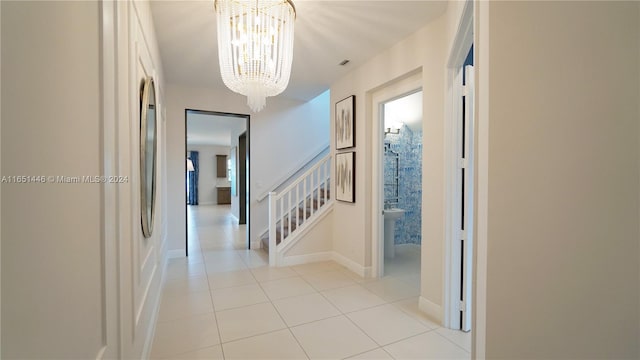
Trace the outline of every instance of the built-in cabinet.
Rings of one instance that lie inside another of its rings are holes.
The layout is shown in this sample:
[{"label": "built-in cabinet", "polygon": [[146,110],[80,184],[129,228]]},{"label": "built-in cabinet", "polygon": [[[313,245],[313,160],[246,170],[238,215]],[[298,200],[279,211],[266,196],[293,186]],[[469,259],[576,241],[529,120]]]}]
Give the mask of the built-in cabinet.
[{"label": "built-in cabinet", "polygon": [[216,170],[217,178],[226,178],[227,176],[227,156],[225,155],[216,155]]},{"label": "built-in cabinet", "polygon": [[217,204],[231,204],[231,188],[229,187],[217,187]]}]

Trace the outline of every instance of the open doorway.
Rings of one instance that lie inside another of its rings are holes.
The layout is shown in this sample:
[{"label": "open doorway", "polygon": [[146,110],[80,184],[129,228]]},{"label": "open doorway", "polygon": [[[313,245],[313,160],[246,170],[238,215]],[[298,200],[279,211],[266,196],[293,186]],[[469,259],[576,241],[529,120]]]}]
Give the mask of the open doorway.
[{"label": "open doorway", "polygon": [[[422,203],[421,195],[406,193],[408,182],[405,176],[409,169],[414,176],[411,181],[419,180],[420,188],[417,192],[421,194],[422,120],[422,71],[415,71],[371,94],[372,104],[372,117],[376,123],[372,128],[372,151],[373,157],[372,176],[372,246],[371,250],[372,260],[372,273],[374,277],[386,276],[385,265],[390,265],[401,271],[407,270],[408,262],[397,261],[398,249],[402,251],[411,247],[418,248],[417,252],[408,252],[413,261],[414,280],[418,289],[420,276],[421,221]],[[411,224],[415,229],[409,233],[399,233],[397,242],[395,230],[405,231],[404,220]],[[407,123],[408,118],[406,112],[411,112],[414,119]],[[419,152],[421,156],[417,159],[415,155],[408,152]],[[414,147],[416,139],[420,145],[418,150]],[[419,169],[414,166],[420,162]],[[407,242],[409,246],[399,245]],[[410,218],[405,220],[408,213]],[[416,243],[420,240],[420,246]],[[397,226],[400,221],[404,222]]]},{"label": "open doorway", "polygon": [[[185,191],[187,195],[187,201],[185,205],[186,231],[186,247],[188,255],[193,244],[198,247],[191,250],[250,249],[249,184],[249,115],[236,114],[186,109],[185,114]],[[223,232],[212,231],[215,225],[216,230],[223,226]]]},{"label": "open doorway", "polygon": [[422,128],[423,91],[419,89],[382,104],[382,119],[384,136],[383,145],[383,187],[384,207],[383,211],[384,225],[384,246],[381,247],[384,253],[383,275],[400,277],[407,276],[420,277],[422,226]]}]

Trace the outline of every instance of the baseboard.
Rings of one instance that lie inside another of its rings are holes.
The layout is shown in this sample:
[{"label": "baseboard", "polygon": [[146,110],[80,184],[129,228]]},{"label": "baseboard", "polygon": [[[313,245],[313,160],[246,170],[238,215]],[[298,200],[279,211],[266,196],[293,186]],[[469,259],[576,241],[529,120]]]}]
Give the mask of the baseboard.
[{"label": "baseboard", "polygon": [[185,257],[185,250],[183,249],[173,249],[175,250],[171,250],[167,251],[167,258],[169,259],[176,258],[180,258]]},{"label": "baseboard", "polygon": [[421,296],[419,298],[419,309],[424,313],[430,318],[437,321],[438,324],[443,325],[443,315],[442,306],[436,304],[425,298]]},{"label": "baseboard", "polygon": [[316,262],[332,260],[345,267],[351,271],[362,277],[367,278],[371,278],[371,267],[365,267],[353,261],[334,251],[328,251],[324,252],[321,252],[301,255],[285,256],[278,262],[281,266],[292,266]]},{"label": "baseboard", "polygon": [[328,261],[333,259],[333,252],[329,251],[330,252],[322,252],[309,254],[299,255],[287,256],[281,259],[282,260],[277,263],[281,264],[278,266],[291,266],[305,264],[315,262],[324,261]]},{"label": "baseboard", "polygon": [[332,253],[332,259],[341,265],[347,268],[353,272],[364,278],[371,278],[371,267],[366,267],[359,264],[352,260],[347,258],[341,254],[334,251]]}]

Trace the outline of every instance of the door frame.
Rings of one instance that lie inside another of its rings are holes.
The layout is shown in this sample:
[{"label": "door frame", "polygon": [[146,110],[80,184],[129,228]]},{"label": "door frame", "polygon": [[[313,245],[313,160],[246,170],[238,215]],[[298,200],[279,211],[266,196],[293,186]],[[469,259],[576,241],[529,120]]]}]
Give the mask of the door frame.
[{"label": "door frame", "polygon": [[[460,294],[461,288],[460,283],[462,258],[460,258],[461,250],[459,239],[459,219],[462,198],[460,186],[461,181],[458,171],[458,150],[461,145],[458,140],[463,130],[458,123],[462,115],[462,102],[463,90],[461,81],[465,60],[470,49],[474,42],[474,3],[466,0],[462,13],[458,30],[449,57],[447,65],[447,98],[445,118],[445,145],[446,179],[445,224],[446,228],[445,237],[445,262],[444,301],[444,314],[443,325],[448,328],[455,329],[460,329],[459,317]],[[476,267],[474,260],[471,268],[475,277]],[[474,214],[465,214],[465,216],[478,216],[474,211]],[[474,306],[472,313],[477,312]],[[474,228],[466,231],[474,232]],[[476,181],[474,187],[478,188]],[[475,149],[471,149],[475,155]],[[475,299],[475,293],[471,298]],[[476,191],[473,196],[477,196]],[[475,324],[471,326],[475,329]]]},{"label": "door frame", "polygon": [[[238,160],[237,158],[238,163],[237,167],[238,171],[237,177],[240,177],[236,180],[245,186],[237,186],[240,190],[238,195],[239,199],[239,210],[238,208],[239,215],[238,219],[240,225],[248,224],[248,204],[249,206],[248,197],[248,189],[249,185],[248,170],[249,169],[248,162],[248,143],[247,130],[238,136]],[[250,240],[248,247],[250,250]]]},{"label": "door frame", "polygon": [[[384,220],[383,216],[384,200],[383,184],[384,176],[383,147],[384,135],[384,117],[383,108],[386,103],[419,91],[423,90],[422,67],[400,77],[383,87],[371,92],[368,96],[371,100],[372,125],[372,188],[371,225],[372,223],[371,270],[372,277],[377,278],[384,276]],[[424,102],[423,100],[423,115],[424,113]]]},{"label": "door frame", "polygon": [[[246,172],[246,223],[247,227],[246,236],[247,249],[251,249],[251,229],[249,200],[250,198],[250,115],[248,114],[230,113],[206,110],[190,109],[185,109],[184,134],[184,154],[185,160],[188,156],[187,145],[187,137],[188,123],[187,121],[189,113],[197,113],[206,115],[210,115],[232,117],[245,120],[246,146],[246,161],[247,165]],[[185,223],[185,256],[189,256],[188,249],[188,224],[187,201],[185,201],[184,209]],[[186,176],[183,176],[184,180],[182,191],[186,191],[187,184],[186,181]],[[184,173],[186,173],[186,161],[183,161],[184,167]]]}]

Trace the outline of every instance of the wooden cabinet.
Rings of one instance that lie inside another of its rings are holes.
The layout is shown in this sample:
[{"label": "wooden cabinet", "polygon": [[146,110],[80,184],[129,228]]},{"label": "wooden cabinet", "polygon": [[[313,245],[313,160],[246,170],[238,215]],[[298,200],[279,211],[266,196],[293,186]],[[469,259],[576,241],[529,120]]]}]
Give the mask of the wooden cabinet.
[{"label": "wooden cabinet", "polygon": [[217,187],[217,204],[231,204],[231,191],[230,187]]},{"label": "wooden cabinet", "polygon": [[226,178],[227,176],[227,156],[225,155],[216,155],[216,170],[217,178]]}]

